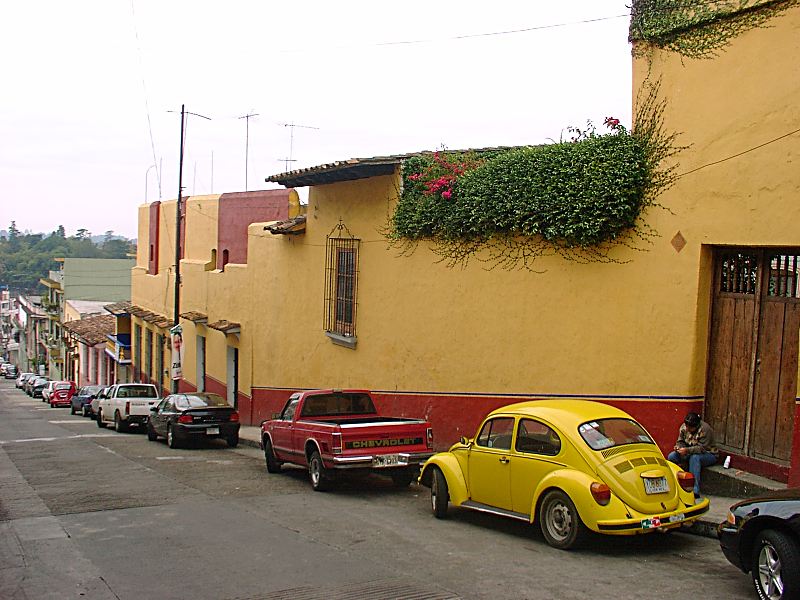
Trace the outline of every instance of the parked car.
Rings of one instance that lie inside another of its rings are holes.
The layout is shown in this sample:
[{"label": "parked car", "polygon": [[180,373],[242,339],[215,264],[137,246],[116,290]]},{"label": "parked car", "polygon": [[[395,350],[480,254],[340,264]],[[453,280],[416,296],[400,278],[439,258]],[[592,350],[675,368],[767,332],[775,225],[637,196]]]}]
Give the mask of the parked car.
[{"label": "parked car", "polygon": [[229,447],[238,446],[240,425],[238,412],[221,396],[213,393],[197,392],[198,393],[171,394],[152,407],[147,425],[147,433],[149,441],[156,441],[159,436],[165,437],[169,448],[177,448],[183,446],[189,439],[210,438],[221,438],[226,440]]},{"label": "parked car", "polygon": [[51,407],[66,407],[71,406],[71,400],[77,391],[77,387],[74,381],[59,381],[54,384],[51,390],[48,401]]},{"label": "parked car", "polygon": [[90,385],[80,388],[72,397],[70,403],[71,414],[81,413],[83,417],[91,416],[91,401],[103,387],[99,385]]},{"label": "parked car", "polygon": [[18,375],[18,370],[16,366],[12,364],[13,365],[8,365],[5,371],[4,377],[7,379],[16,379]]},{"label": "parked car", "polygon": [[96,420],[99,408],[100,401],[105,398],[111,387],[112,386],[103,386],[97,393],[95,397],[91,399],[90,406],[90,417],[94,420]]},{"label": "parked car", "polygon": [[49,402],[52,392],[57,382],[59,381],[53,380],[48,381],[42,391],[42,402]]},{"label": "parked car", "polygon": [[396,486],[408,486],[419,474],[420,465],[433,455],[433,435],[430,423],[424,420],[378,415],[370,393],[366,390],[329,389],[300,392],[291,395],[281,414],[261,424],[261,447],[265,454],[266,468],[269,473],[279,472],[283,463],[293,463],[307,468],[312,490],[323,491],[333,483],[341,470],[356,470],[379,473],[391,477]]},{"label": "parked car", "polygon": [[104,397],[99,401],[96,421],[99,428],[103,428],[112,422],[117,432],[126,432],[131,425],[142,428],[146,427],[150,414],[150,408],[158,403],[161,399],[155,385],[143,383],[123,383],[113,385],[108,389]]},{"label": "parked car", "polygon": [[800,489],[795,488],[778,491],[762,496],[738,502],[731,507],[726,521],[717,526],[721,548],[728,561],[745,573],[750,573],[757,596],[764,600],[784,600],[800,598]]},{"label": "parked car", "polygon": [[19,375],[16,380],[15,386],[19,389],[24,389],[24,385],[28,378],[35,376],[30,372],[24,372]]},{"label": "parked car", "polygon": [[46,377],[36,377],[30,385],[30,396],[34,398],[42,398],[43,391],[50,381],[50,379]]},{"label": "parked car", "polygon": [[611,535],[632,535],[672,529],[692,523],[709,509],[709,499],[694,499],[694,477],[667,460],[644,428],[623,411],[602,403],[579,400],[553,399],[514,404],[495,410],[484,419],[473,439],[463,438],[448,451],[434,455],[424,466],[419,482],[431,488],[431,503],[434,517],[446,517],[449,501],[456,506],[511,517],[531,523],[538,522],[547,543],[556,548],[567,549],[580,544],[592,532]]}]

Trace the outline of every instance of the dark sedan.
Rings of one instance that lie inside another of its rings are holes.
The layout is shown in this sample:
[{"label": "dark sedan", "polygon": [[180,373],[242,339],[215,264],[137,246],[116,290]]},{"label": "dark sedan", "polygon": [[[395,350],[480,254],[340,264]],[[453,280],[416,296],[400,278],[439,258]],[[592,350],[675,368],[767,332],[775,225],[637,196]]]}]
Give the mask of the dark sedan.
[{"label": "dark sedan", "polygon": [[190,439],[209,438],[224,438],[230,447],[237,447],[239,440],[239,413],[222,397],[213,393],[196,393],[173,394],[166,397],[157,405],[152,407],[147,427],[148,439],[155,442],[159,436],[165,437],[170,448],[179,448]]},{"label": "dark sedan", "polygon": [[105,386],[95,385],[89,385],[81,388],[71,399],[71,414],[81,413],[83,417],[91,416],[91,400],[96,397],[98,393]]},{"label": "dark sedan", "polygon": [[46,377],[37,377],[30,385],[29,390],[29,395],[34,398],[43,398],[43,392],[46,386],[50,383],[50,379]]},{"label": "dark sedan", "polygon": [[727,520],[719,525],[718,533],[722,550],[728,560],[745,573],[750,573],[758,597],[767,600],[786,600],[800,598],[800,489],[787,489],[756,498],[741,501],[731,507]]}]

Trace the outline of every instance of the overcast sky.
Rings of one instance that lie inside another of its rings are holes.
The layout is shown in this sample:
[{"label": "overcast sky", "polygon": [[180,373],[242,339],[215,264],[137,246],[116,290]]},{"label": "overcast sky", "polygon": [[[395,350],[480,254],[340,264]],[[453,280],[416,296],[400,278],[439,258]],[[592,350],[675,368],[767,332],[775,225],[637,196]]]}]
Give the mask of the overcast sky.
[{"label": "overcast sky", "polygon": [[135,237],[138,204],[177,197],[181,107],[212,119],[188,116],[183,181],[187,195],[266,189],[265,176],[343,159],[428,150],[545,143],[566,134],[566,127],[613,116],[631,124],[631,64],[626,0],[565,0],[561,2],[506,0],[406,0],[402,2],[288,0],[284,2],[228,0],[224,2],[161,0],[28,0],[1,3],[0,48],[3,58],[0,109],[0,230],[14,220],[20,230],[49,233],[63,223],[69,236],[80,228]]}]

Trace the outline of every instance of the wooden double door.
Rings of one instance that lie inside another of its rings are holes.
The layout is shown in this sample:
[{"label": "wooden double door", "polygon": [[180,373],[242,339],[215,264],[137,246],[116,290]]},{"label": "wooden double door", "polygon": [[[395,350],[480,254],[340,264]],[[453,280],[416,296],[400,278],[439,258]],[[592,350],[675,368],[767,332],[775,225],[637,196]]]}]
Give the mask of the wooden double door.
[{"label": "wooden double door", "polygon": [[725,450],[780,464],[788,464],[791,452],[798,370],[798,335],[800,331],[800,290],[798,286],[798,270],[800,266],[800,249],[728,248],[715,250],[711,338],[706,387],[705,418],[714,429],[717,444]]}]

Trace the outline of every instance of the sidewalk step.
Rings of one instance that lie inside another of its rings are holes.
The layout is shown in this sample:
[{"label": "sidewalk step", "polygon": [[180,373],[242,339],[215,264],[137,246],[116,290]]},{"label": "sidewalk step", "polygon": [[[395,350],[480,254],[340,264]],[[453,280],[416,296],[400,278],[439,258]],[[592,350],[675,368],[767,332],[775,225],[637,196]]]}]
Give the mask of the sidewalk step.
[{"label": "sidewalk step", "polygon": [[702,492],[706,494],[736,498],[749,498],[780,489],[786,489],[786,484],[740,470],[731,468],[727,469],[720,465],[714,465],[704,469],[702,475]]}]

